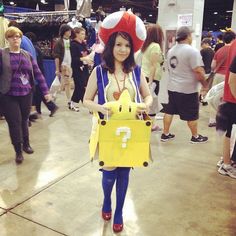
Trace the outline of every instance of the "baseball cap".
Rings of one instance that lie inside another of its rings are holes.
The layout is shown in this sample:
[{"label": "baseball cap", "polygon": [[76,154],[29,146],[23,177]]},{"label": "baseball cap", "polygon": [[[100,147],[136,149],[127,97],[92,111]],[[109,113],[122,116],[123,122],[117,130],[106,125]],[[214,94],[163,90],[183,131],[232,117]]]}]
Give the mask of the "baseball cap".
[{"label": "baseball cap", "polygon": [[195,31],[186,26],[183,26],[181,27],[177,30],[176,37],[176,41],[179,41],[184,40]]}]

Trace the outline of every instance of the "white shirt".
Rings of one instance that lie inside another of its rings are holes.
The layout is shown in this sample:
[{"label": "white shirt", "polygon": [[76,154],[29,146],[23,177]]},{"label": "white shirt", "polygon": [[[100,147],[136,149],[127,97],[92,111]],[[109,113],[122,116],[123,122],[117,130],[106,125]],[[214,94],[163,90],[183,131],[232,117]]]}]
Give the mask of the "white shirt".
[{"label": "white shirt", "polygon": [[81,28],[82,27],[82,23],[81,23],[76,19],[72,18],[72,21],[67,24],[73,29],[76,28],[74,27]]},{"label": "white shirt", "polygon": [[63,39],[65,51],[64,56],[62,63],[62,65],[71,66],[71,60],[70,45],[70,40],[68,39]]},{"label": "white shirt", "polygon": [[177,44],[171,48],[168,52],[167,57],[167,62],[169,73],[168,90],[176,92],[188,94],[198,92],[200,83],[199,83],[193,70],[197,67],[204,65],[202,59],[200,51],[187,44]]}]

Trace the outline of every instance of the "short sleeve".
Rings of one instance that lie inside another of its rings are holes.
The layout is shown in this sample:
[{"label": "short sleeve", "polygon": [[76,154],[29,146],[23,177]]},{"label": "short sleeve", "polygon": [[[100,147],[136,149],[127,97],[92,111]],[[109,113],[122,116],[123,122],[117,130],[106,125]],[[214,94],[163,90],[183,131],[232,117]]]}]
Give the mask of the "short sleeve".
[{"label": "short sleeve", "polygon": [[193,69],[198,68],[196,67],[204,66],[202,59],[202,57],[200,53],[197,49],[192,49],[191,53],[188,55],[190,55],[189,59],[190,67]]},{"label": "short sleeve", "polygon": [[230,66],[230,72],[235,73],[236,73],[236,56],[235,56]]},{"label": "short sleeve", "polygon": [[157,43],[152,43],[150,51],[150,55],[154,54],[158,54],[158,63],[162,63],[163,61],[163,57],[161,49],[159,44]]}]

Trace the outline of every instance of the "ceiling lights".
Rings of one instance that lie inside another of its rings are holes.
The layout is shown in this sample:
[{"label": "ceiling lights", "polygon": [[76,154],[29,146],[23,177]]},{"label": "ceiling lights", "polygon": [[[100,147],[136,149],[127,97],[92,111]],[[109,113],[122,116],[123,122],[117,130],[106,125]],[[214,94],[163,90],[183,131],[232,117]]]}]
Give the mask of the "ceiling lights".
[{"label": "ceiling lights", "polygon": [[41,0],[41,3],[43,4],[47,4],[49,3],[44,0]]}]

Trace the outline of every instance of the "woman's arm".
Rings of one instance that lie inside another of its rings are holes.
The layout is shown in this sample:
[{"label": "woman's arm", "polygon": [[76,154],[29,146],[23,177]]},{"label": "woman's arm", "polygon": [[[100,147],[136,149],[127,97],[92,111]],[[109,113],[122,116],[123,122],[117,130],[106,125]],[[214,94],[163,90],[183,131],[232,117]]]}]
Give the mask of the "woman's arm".
[{"label": "woman's arm", "polygon": [[56,69],[55,73],[56,75],[60,75],[60,59],[59,59],[62,52],[62,50],[61,46],[59,42],[59,40],[58,40],[55,45],[53,49],[53,56],[55,60]]},{"label": "woman's arm", "polygon": [[216,67],[216,61],[217,60],[213,59],[211,65],[211,70],[214,71]]},{"label": "woman's arm", "polygon": [[97,112],[101,112],[102,114],[106,115],[109,110],[109,109],[95,102],[94,103],[94,99],[97,93],[98,88],[97,87],[97,82],[96,67],[92,72],[89,78],[85,93],[83,100],[83,102],[84,106],[88,108],[89,110]]},{"label": "woman's arm", "polygon": [[230,72],[229,79],[229,85],[231,92],[235,99],[236,97],[236,73],[234,73]]},{"label": "woman's arm", "polygon": [[39,68],[37,63],[30,55],[32,66],[33,72],[35,80],[38,82],[40,89],[42,93],[46,99],[46,100],[50,100],[49,91],[46,81],[46,80]]}]

